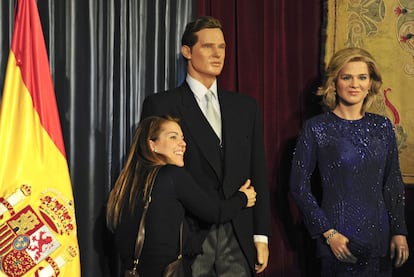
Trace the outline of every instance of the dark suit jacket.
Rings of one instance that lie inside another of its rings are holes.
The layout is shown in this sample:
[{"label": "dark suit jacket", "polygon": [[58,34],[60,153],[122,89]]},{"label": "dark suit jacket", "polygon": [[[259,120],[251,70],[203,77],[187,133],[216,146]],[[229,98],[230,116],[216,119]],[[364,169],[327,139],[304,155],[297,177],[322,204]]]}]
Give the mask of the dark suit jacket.
[{"label": "dark suit jacket", "polygon": [[[143,104],[141,119],[151,115],[171,115],[179,118],[187,146],[185,157],[185,167],[202,188],[213,197],[222,197],[229,198],[249,177],[257,193],[257,201],[255,207],[246,209],[233,218],[232,223],[241,247],[247,258],[253,270],[256,259],[256,253],[253,240],[253,234],[271,236],[269,195],[267,174],[265,160],[262,122],[260,118],[260,113],[256,101],[252,98],[241,94],[218,90],[218,96],[221,109],[223,148],[220,147],[219,140],[200,109],[188,85],[185,81],[182,86],[168,91],[154,94],[147,97]],[[200,224],[201,232],[203,239],[209,228],[207,224]]]}]

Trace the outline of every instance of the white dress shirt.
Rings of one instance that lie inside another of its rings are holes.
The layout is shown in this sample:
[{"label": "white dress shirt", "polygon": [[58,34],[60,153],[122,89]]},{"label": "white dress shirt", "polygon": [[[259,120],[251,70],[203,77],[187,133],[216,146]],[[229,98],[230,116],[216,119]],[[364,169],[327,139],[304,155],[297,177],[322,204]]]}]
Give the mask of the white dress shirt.
[{"label": "white dress shirt", "polygon": [[205,87],[202,83],[188,75],[187,74],[186,80],[189,86],[193,93],[198,104],[204,115],[206,115],[206,105],[205,94],[209,89],[212,93],[212,101],[213,107],[216,111],[219,116],[221,117],[220,107],[218,98],[217,89],[217,80],[214,81],[210,88]]}]

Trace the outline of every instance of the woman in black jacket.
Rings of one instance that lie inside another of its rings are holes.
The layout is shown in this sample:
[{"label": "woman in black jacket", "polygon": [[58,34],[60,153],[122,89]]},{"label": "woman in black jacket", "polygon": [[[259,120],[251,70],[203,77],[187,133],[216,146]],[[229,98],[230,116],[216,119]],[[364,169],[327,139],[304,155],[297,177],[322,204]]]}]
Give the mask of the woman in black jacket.
[{"label": "woman in black jacket", "polygon": [[[154,181],[154,185],[151,195],[151,200],[146,217],[146,225],[145,240],[138,267],[138,271],[141,277],[149,276],[154,277],[161,276],[166,266],[177,258],[179,251],[179,233],[181,222],[185,223],[183,233],[184,247],[197,241],[188,236],[188,227],[184,217],[185,213],[189,213],[208,223],[220,223],[228,221],[244,208],[255,206],[256,194],[248,179],[232,197],[226,200],[212,199],[199,187],[183,167],[185,163],[183,159],[186,147],[182,132],[177,120],[169,117],[148,117],[141,122],[135,133],[127,161],[110,194],[107,207],[107,227],[114,232],[116,244],[122,263],[121,272],[132,268],[135,243],[144,202],[150,185]],[[187,274],[191,277],[190,262],[186,268]],[[201,245],[188,247],[194,249],[201,248]]]}]

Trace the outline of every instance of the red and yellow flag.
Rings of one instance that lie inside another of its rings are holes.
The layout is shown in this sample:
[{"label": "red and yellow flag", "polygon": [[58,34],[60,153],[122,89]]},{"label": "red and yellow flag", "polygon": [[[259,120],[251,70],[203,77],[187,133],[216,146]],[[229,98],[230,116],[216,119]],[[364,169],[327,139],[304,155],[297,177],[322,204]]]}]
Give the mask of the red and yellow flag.
[{"label": "red and yellow flag", "polygon": [[41,24],[35,0],[18,0],[14,30],[8,62],[0,111],[0,276],[80,276],[79,252],[73,195],[53,86]]}]

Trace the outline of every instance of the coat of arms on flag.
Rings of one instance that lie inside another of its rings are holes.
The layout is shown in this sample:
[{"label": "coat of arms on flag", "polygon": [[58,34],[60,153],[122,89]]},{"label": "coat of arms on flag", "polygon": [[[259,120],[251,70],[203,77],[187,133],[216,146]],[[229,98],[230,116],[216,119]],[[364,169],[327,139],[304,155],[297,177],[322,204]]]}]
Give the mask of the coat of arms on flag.
[{"label": "coat of arms on flag", "polygon": [[[4,199],[0,199],[3,206],[8,206],[8,211],[12,216],[0,226],[0,246],[1,268],[4,273],[8,276],[21,276],[37,266],[43,259],[49,266],[40,268],[38,272],[48,272],[53,274],[58,274],[65,263],[70,261],[77,256],[77,249],[70,245],[56,260],[50,258],[50,255],[61,246],[56,234],[69,236],[74,230],[74,214],[73,207],[68,202],[63,199],[59,199],[59,195],[52,191],[47,191],[42,194],[39,205],[36,210],[30,205],[23,206],[18,212],[15,211],[12,204]],[[25,197],[30,197],[30,187],[26,185],[22,185],[22,187],[11,197],[23,201]],[[38,273],[42,276],[50,276],[50,275]]]},{"label": "coat of arms on flag", "polygon": [[61,267],[72,260],[78,255],[76,247],[70,245],[55,260],[50,257],[61,245],[57,236],[63,235],[70,236],[75,229],[74,211],[70,201],[60,198],[59,194],[52,190],[47,190],[41,193],[40,201],[35,209],[30,205],[26,205],[17,211],[13,208],[21,202],[24,203],[26,198],[31,196],[31,188],[27,185],[22,185],[18,190],[7,199],[0,198],[0,217],[3,217],[3,212],[8,212],[11,216],[0,225],[0,248],[1,270],[8,276],[22,276],[26,273],[35,268],[40,262],[45,261],[48,265],[38,268],[38,276],[47,276],[58,275]]}]

